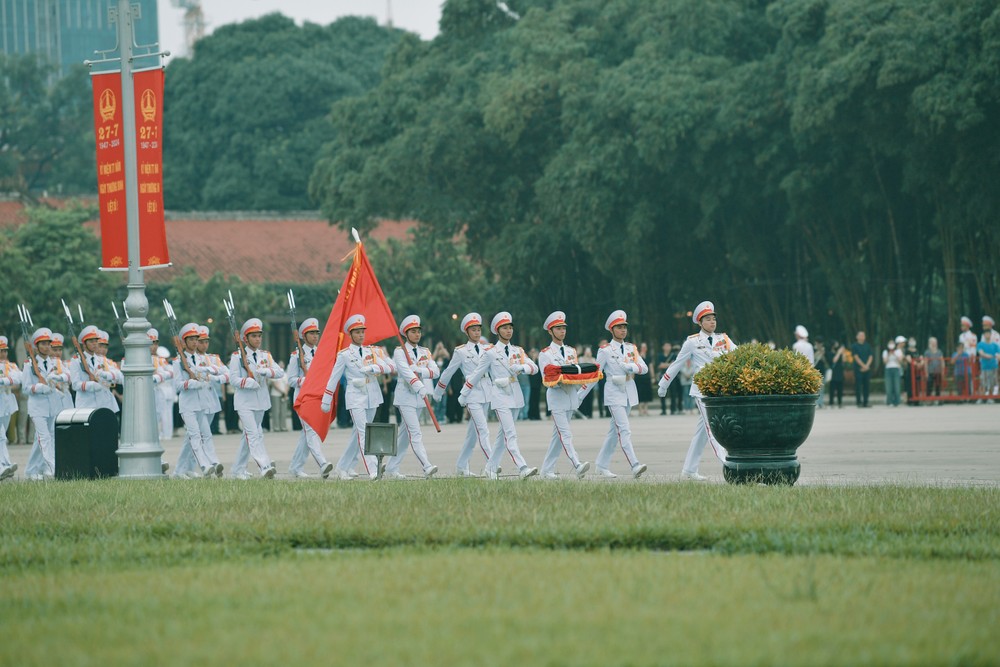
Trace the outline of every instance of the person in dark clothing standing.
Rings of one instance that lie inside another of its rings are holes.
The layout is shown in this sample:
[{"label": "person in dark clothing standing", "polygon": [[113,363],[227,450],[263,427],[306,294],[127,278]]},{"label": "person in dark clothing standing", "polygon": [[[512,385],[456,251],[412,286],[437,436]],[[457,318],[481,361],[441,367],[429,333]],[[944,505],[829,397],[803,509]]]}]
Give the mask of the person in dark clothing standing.
[{"label": "person in dark clothing standing", "polygon": [[864,331],[859,331],[856,336],[856,343],[852,344],[851,349],[854,361],[856,400],[857,407],[869,408],[869,398],[871,371],[874,355],[871,345],[866,342],[866,335]]}]

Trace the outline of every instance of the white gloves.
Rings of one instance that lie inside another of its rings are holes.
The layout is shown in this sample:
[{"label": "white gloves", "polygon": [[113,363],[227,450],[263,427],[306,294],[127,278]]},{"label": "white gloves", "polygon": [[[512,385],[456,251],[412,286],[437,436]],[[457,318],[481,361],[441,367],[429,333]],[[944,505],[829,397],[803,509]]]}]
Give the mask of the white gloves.
[{"label": "white gloves", "polygon": [[636,374],[639,372],[639,368],[637,364],[633,363],[624,364],[624,367],[627,373]]},{"label": "white gloves", "polygon": [[197,390],[202,388],[206,385],[204,382],[197,380],[191,379],[186,382],[186,386],[184,387],[188,390]]},{"label": "white gloves", "polygon": [[365,386],[366,382],[365,378],[355,378],[350,381],[352,386],[356,388],[361,388]]},{"label": "white gloves", "polygon": [[370,364],[362,367],[362,372],[371,375],[377,375],[382,373],[382,368],[375,364]]},{"label": "white gloves", "polygon": [[266,378],[274,378],[275,374],[274,370],[269,367],[265,366],[258,366],[255,371],[255,376]]},{"label": "white gloves", "polygon": [[48,394],[51,392],[51,388],[48,385],[40,383],[36,383],[32,389],[32,393],[37,394]]},{"label": "white gloves", "polygon": [[444,389],[437,387],[433,393],[433,397],[435,401],[440,401],[444,394]]},{"label": "white gloves", "polygon": [[83,385],[83,390],[88,393],[95,393],[101,390],[101,384],[91,381],[86,381]]},{"label": "white gloves", "polygon": [[154,373],[153,377],[153,381],[154,385],[156,385],[160,384],[163,380],[163,378],[159,375]]},{"label": "white gloves", "polygon": [[108,382],[114,382],[114,374],[109,371],[103,370],[96,371],[96,375],[100,380]]},{"label": "white gloves", "polygon": [[321,404],[321,408],[322,412],[327,413],[331,412],[332,406],[332,396],[329,394],[324,394]]},{"label": "white gloves", "polygon": [[425,386],[421,383],[418,388],[417,391],[418,396],[422,399],[430,395],[430,393]]},{"label": "white gloves", "polygon": [[468,396],[464,391],[459,394],[458,401],[459,405],[466,408]]},{"label": "white gloves", "polygon": [[662,398],[666,396],[667,392],[667,386],[661,383],[658,386],[657,392],[658,396]]},{"label": "white gloves", "polygon": [[10,386],[12,385],[12,381],[10,378],[6,377],[2,377],[1,379],[0,377],[0,386]]},{"label": "white gloves", "polygon": [[612,383],[618,386],[625,386],[627,378],[623,375],[611,375],[610,379]]},{"label": "white gloves", "polygon": [[242,388],[249,390],[255,390],[260,388],[260,384],[252,377],[250,378],[246,378],[243,382]]},{"label": "white gloves", "polygon": [[510,378],[506,377],[501,377],[494,380],[494,385],[502,389],[507,388],[510,383]]}]

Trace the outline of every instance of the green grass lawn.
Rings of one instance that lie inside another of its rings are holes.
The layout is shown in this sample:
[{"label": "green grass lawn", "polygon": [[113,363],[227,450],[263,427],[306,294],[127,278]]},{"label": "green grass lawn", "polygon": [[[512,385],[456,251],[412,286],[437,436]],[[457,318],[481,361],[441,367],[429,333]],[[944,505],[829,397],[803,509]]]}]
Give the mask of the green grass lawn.
[{"label": "green grass lawn", "polygon": [[407,483],[107,482],[0,485],[0,631],[4,643],[0,665],[234,664],[381,662],[388,664],[829,664],[995,664],[1000,653],[1000,491],[993,489],[882,486],[776,488],[709,485],[487,483],[457,480]]}]

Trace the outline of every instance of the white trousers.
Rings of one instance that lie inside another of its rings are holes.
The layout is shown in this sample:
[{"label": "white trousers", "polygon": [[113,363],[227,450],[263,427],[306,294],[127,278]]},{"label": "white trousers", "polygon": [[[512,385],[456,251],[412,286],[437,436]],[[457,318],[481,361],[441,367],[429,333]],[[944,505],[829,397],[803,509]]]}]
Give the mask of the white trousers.
[{"label": "white trousers", "polygon": [[511,408],[498,408],[494,410],[500,426],[500,431],[494,443],[492,453],[487,462],[486,467],[487,472],[495,472],[500,465],[504,452],[508,452],[519,470],[527,464],[518,447],[517,436],[514,423],[514,418]]},{"label": "white trousers", "polygon": [[211,423],[212,417],[217,413],[205,411],[199,411],[199,423],[202,436],[202,442],[203,452],[211,464],[219,464],[219,460],[214,445],[214,440],[211,429]]},{"label": "white trousers", "polygon": [[386,468],[386,472],[399,472],[399,467],[407,452],[408,448],[412,448],[417,459],[424,471],[431,467],[423,442],[420,426],[420,414],[424,407],[396,406],[402,418],[402,426],[397,438],[397,455],[389,458]]},{"label": "white trousers", "polygon": [[41,475],[54,476],[54,446],[55,416],[49,417],[42,417],[30,416],[35,428],[35,435],[34,442],[25,471],[25,476]]},{"label": "white trousers", "polygon": [[303,471],[305,463],[309,454],[312,454],[313,458],[321,469],[328,462],[321,449],[322,443],[317,433],[306,423],[302,421],[302,430],[299,437],[298,442],[290,463],[289,470],[293,475]]},{"label": "white trousers", "polygon": [[7,432],[10,422],[11,414],[0,416],[0,471],[11,466],[12,463],[9,456]]},{"label": "white trousers", "polygon": [[173,397],[167,394],[157,387],[154,390],[154,397],[161,441],[173,438],[173,408],[174,402]]},{"label": "white trousers", "polygon": [[232,472],[234,477],[245,474],[251,455],[262,471],[271,466],[271,460],[264,447],[262,425],[265,410],[256,410],[242,409],[237,412],[241,422],[243,433]]},{"label": "white trousers", "polygon": [[712,435],[709,425],[706,411],[701,399],[695,396],[695,403],[699,413],[699,422],[689,447],[682,470],[683,473],[697,473],[704,448],[707,443],[711,443],[713,450],[720,461],[724,462],[727,454],[726,450]]},{"label": "white trousers", "polygon": [[561,450],[565,453],[575,468],[579,466],[580,462],[573,444],[573,438],[570,428],[570,421],[573,411],[569,410],[552,410],[553,432],[548,451],[543,461],[542,474],[555,472]]},{"label": "white trousers", "polygon": [[343,454],[335,466],[338,472],[350,473],[360,458],[369,477],[375,477],[377,473],[377,460],[375,456],[364,456],[365,434],[365,426],[374,419],[377,408],[357,408],[349,410],[352,418],[353,427],[349,441]]},{"label": "white trousers", "polygon": [[490,439],[487,415],[487,403],[470,403],[466,406],[470,415],[470,419],[465,439],[456,464],[456,469],[461,472],[468,472],[472,453],[477,445],[479,446],[488,461],[493,451],[489,443]]},{"label": "white trousers", "polygon": [[203,425],[201,417],[205,411],[183,411],[181,415],[185,428],[185,438],[175,468],[175,475],[184,475],[192,472],[201,473],[201,470],[212,464],[204,450],[204,440]]},{"label": "white trousers", "polygon": [[631,406],[605,406],[611,415],[610,426],[608,433],[596,460],[597,468],[609,469],[612,456],[617,446],[621,448],[631,469],[638,463],[631,439],[629,416]]}]

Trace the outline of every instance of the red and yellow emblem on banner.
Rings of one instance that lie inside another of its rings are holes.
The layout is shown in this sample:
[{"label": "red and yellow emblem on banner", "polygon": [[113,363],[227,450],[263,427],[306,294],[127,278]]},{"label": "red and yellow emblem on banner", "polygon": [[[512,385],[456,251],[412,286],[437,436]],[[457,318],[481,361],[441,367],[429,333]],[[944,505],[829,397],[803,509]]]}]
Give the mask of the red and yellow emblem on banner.
[{"label": "red and yellow emblem on banner", "polygon": [[[121,80],[119,71],[92,74],[102,251],[102,268],[109,270],[128,270],[128,247],[125,193],[124,148],[121,95]],[[162,185],[162,120],[164,75],[162,67],[133,72],[135,103],[136,146],[140,249],[139,267],[145,269],[170,265],[165,232]]]}]

